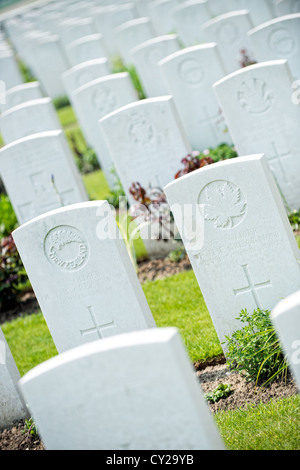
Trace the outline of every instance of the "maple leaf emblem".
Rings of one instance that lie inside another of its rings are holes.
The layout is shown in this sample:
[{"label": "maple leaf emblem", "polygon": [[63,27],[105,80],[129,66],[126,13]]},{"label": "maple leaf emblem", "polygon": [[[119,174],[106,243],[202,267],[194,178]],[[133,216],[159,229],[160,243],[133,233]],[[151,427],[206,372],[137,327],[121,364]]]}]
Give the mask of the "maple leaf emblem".
[{"label": "maple leaf emblem", "polygon": [[246,202],[243,200],[241,190],[227,182],[224,182],[221,186],[209,185],[205,190],[205,194],[206,202],[204,206],[204,219],[206,220],[213,221],[216,228],[232,228],[235,224],[234,222],[244,216],[246,211]]}]

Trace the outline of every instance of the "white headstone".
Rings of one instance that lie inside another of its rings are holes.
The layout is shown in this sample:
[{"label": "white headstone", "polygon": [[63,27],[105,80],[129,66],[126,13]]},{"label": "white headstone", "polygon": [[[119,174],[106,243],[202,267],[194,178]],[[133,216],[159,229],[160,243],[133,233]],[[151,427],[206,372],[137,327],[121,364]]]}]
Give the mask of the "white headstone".
[{"label": "white headstone", "polygon": [[106,58],[108,55],[108,51],[106,47],[106,43],[104,42],[102,34],[93,34],[79,39],[74,41],[65,47],[66,52],[70,65],[73,67],[87,61],[102,58]]},{"label": "white headstone", "polygon": [[173,12],[174,22],[174,28],[185,47],[191,46],[203,42],[204,38],[201,30],[200,25],[210,20],[211,16],[208,6],[208,0],[188,0],[174,8]]},{"label": "white headstone", "polygon": [[237,0],[237,9],[248,9],[250,14],[251,19],[254,25],[257,26],[263,23],[272,19],[276,16],[275,9],[275,2],[272,0]]},{"label": "white headstone", "polygon": [[114,33],[114,29],[123,23],[133,20],[139,16],[137,10],[136,6],[133,2],[122,5],[114,4],[95,8],[91,13],[93,17],[99,31],[103,36],[107,46],[109,52],[109,56],[111,57],[119,53],[115,40]]},{"label": "white headstone", "polygon": [[224,66],[216,43],[206,43],[206,44],[188,47],[165,58],[159,64],[166,88],[168,93],[173,96],[174,100],[192,147],[195,150],[202,151],[210,147],[215,147],[222,143],[232,143],[223,114],[220,108],[212,87],[216,80],[223,78],[225,74]]},{"label": "white headstone", "polygon": [[141,82],[144,92],[148,98],[152,98],[168,94],[167,88],[164,82],[163,77],[158,62],[164,58],[180,50],[180,46],[177,35],[169,34],[168,35],[160,36],[154,38],[141,44],[130,51],[131,57]]},{"label": "white headstone", "polygon": [[113,165],[107,147],[100,131],[98,122],[102,117],[119,108],[139,99],[128,72],[123,73],[118,73],[106,76],[91,82],[77,89],[72,95],[72,102],[82,129],[90,146],[94,148],[109,185],[114,183],[111,171]]},{"label": "white headstone", "polygon": [[125,64],[132,64],[132,58],[130,52],[130,50],[142,43],[151,39],[155,37],[155,31],[149,18],[138,18],[122,24],[116,28],[114,32],[115,36],[115,40],[120,54]]},{"label": "white headstone", "polygon": [[61,21],[58,29],[60,38],[65,48],[69,44],[86,36],[97,34],[98,32],[97,28],[92,18],[68,18],[68,19]]},{"label": "white headstone", "polygon": [[256,28],[249,31],[248,34],[255,57],[260,62],[279,59],[287,59],[292,73],[295,80],[300,79],[300,58],[299,54],[300,44],[300,13],[296,14],[284,16],[262,24]]},{"label": "white headstone", "polygon": [[107,201],[96,201],[73,205],[47,213],[22,226],[13,232],[13,237],[55,344],[59,353],[88,342],[126,332],[155,327],[155,323],[135,271],[117,227],[115,217]]},{"label": "white headstone", "polygon": [[32,50],[32,54],[34,54],[36,65],[38,72],[38,78],[47,95],[52,98],[56,98],[65,95],[65,91],[61,80],[61,76],[69,67],[67,59],[58,36],[53,36],[55,37],[40,39]]},{"label": "white headstone", "polygon": [[23,80],[20,72],[13,52],[11,51],[0,51],[0,80],[5,82],[7,89],[17,86],[23,83]]},{"label": "white headstone", "polygon": [[43,94],[39,82],[31,82],[25,84],[19,85],[10,89],[6,91],[5,99],[5,103],[0,103],[0,112],[2,113],[9,109],[27,102],[38,99],[43,98]]},{"label": "white headstone", "polygon": [[[182,177],[165,187],[165,193],[184,243],[206,304],[221,343],[242,325],[236,318],[242,310],[246,308],[250,314],[257,308],[271,310],[282,299],[300,288],[300,252],[267,160],[263,155],[252,155],[213,164]],[[226,345],[221,346],[226,354]]]},{"label": "white headstone", "polygon": [[47,449],[92,450],[124,450],[128,451],[143,450],[226,450],[195,376],[186,351],[177,329],[173,328],[165,328],[124,334],[117,337],[91,343],[67,352],[38,366],[23,377],[20,383],[20,389],[28,403]]},{"label": "white headstone", "polygon": [[211,14],[213,18],[230,12],[235,10],[236,9],[236,5],[234,4],[234,0],[225,0],[227,1],[221,0],[208,0],[208,5],[211,12]]},{"label": "white headstone", "polygon": [[191,150],[189,143],[181,123],[180,118],[171,96],[165,96],[135,102],[117,110],[101,119],[99,123],[124,190],[130,204],[136,204],[129,191],[132,183],[139,182],[143,188],[147,190],[151,187],[163,187],[174,179],[177,172],[181,165],[181,161]]},{"label": "white headstone", "polygon": [[279,302],[274,308],[271,314],[271,319],[276,330],[284,353],[287,354],[287,361],[292,372],[296,380],[299,391],[300,389],[300,291],[297,291]]},{"label": "white headstone", "polygon": [[230,133],[239,155],[246,155],[263,152],[266,156],[276,179],[288,210],[299,209],[300,205],[300,187],[299,183],[300,165],[299,131],[300,121],[300,107],[292,103],[292,91],[293,78],[286,60],[266,62],[247,67],[224,78],[214,85],[218,101],[223,110],[229,129]]},{"label": "white headstone", "polygon": [[153,22],[154,27],[156,31],[157,35],[163,35],[171,33],[174,33],[175,29],[175,23],[173,13],[175,7],[180,4],[180,0],[154,0],[150,3],[148,11],[149,11],[149,16]]},{"label": "white headstone", "polygon": [[300,1],[298,0],[278,0],[275,4],[275,11],[277,16],[279,17],[285,15],[291,14],[298,13],[300,12]]},{"label": "white headstone", "polygon": [[47,97],[40,99],[29,101],[9,109],[0,116],[0,124],[2,137],[6,145],[23,138],[41,132],[61,129],[61,125],[57,114],[51,99]]},{"label": "white headstone", "polygon": [[242,52],[244,49],[251,58],[252,56],[249,41],[247,34],[249,30],[253,28],[253,24],[248,10],[238,10],[217,17],[203,24],[201,28],[207,42],[214,42],[218,45],[226,70],[228,74],[241,68]]},{"label": "white headstone", "polygon": [[12,355],[1,328],[0,329],[0,430],[10,427],[16,422],[28,417],[28,411],[19,390],[18,385],[20,378],[19,372]]},{"label": "white headstone", "polygon": [[64,84],[66,92],[70,97],[73,92],[77,89],[86,84],[103,76],[111,74],[110,66],[107,58],[102,58],[96,59],[89,61],[84,62],[70,69],[62,75],[62,80]]},{"label": "white headstone", "polygon": [[0,176],[3,181],[17,217],[20,224],[48,211],[69,204],[81,202],[88,200],[81,178],[76,168],[73,155],[62,130],[41,133],[19,140],[0,149]]}]

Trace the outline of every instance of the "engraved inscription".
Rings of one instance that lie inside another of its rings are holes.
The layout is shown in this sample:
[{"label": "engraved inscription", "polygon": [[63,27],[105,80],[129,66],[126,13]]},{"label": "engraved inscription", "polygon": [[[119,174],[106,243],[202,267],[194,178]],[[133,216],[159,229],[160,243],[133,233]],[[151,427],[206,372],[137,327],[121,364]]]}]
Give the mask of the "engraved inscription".
[{"label": "engraved inscription", "polygon": [[58,267],[61,271],[68,272],[72,272],[82,268],[87,262],[89,255],[88,245],[82,234],[75,228],[70,226],[59,226],[52,229],[45,238],[44,245],[44,251],[47,258],[50,262]]},{"label": "engraved inscription", "polygon": [[247,265],[243,265],[242,267],[246,278],[248,282],[248,285],[243,288],[236,289],[232,289],[235,295],[236,296],[244,294],[251,293],[254,299],[257,308],[261,309],[263,308],[257,291],[264,288],[268,287],[272,287],[270,280],[260,283],[255,283],[252,278],[249,270],[249,266]]},{"label": "engraved inscription", "polygon": [[237,98],[242,108],[247,112],[251,114],[260,114],[265,112],[269,110],[272,106],[274,102],[274,95],[272,91],[268,88],[266,83],[261,79],[257,78],[253,78],[247,80],[241,84],[238,90],[237,94]]},{"label": "engraved inscription", "polygon": [[218,180],[211,183],[204,187],[199,196],[198,202],[204,220],[218,229],[231,229],[242,223],[247,211],[247,203],[245,198],[240,189],[231,182]]},{"label": "engraved inscription", "polygon": [[280,28],[275,30],[270,33],[268,40],[268,44],[270,49],[274,52],[284,57],[292,55],[296,50],[296,42],[295,40],[288,30],[284,28]]},{"label": "engraved inscription", "polygon": [[187,59],[182,62],[181,63],[178,68],[178,74],[181,79],[186,83],[190,85],[200,85],[204,78],[205,74],[204,68],[200,65],[198,61],[194,59]]},{"label": "engraved inscription", "polygon": [[111,112],[116,108],[117,102],[117,98],[115,94],[111,89],[107,87],[103,87],[103,88],[97,90],[92,93],[91,97],[91,101],[93,106],[99,113],[100,117],[110,113]]},{"label": "engraved inscription", "polygon": [[154,129],[151,123],[146,116],[142,114],[137,113],[132,116],[128,125],[128,134],[129,138],[134,144],[143,145],[148,144],[153,142],[154,136]]}]

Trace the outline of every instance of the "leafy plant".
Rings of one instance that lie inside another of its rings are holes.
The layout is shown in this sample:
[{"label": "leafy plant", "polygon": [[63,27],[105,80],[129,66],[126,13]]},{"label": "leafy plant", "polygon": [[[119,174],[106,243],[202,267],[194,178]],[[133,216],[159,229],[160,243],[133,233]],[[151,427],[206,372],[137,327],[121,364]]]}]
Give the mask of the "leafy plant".
[{"label": "leafy plant", "polygon": [[215,403],[219,401],[220,399],[224,399],[226,398],[233,393],[232,389],[230,384],[226,384],[220,383],[216,388],[216,389],[211,392],[205,394],[205,396],[206,400]]},{"label": "leafy plant", "polygon": [[297,210],[295,210],[289,213],[289,220],[293,230],[299,230],[300,228],[300,208],[297,212]]},{"label": "leafy plant", "polygon": [[69,96],[64,95],[63,96],[59,96],[53,99],[53,104],[56,109],[57,110],[58,110],[65,107],[70,106],[70,101],[68,97]]},{"label": "leafy plant", "polygon": [[0,239],[4,237],[6,237],[18,226],[18,222],[14,211],[8,196],[2,194],[1,196],[0,194]]},{"label": "leafy plant", "polygon": [[0,240],[0,312],[17,304],[17,302],[19,293],[26,287],[30,287],[30,284],[25,270],[13,239],[12,234],[7,237],[5,237]]},{"label": "leafy plant", "polygon": [[200,168],[214,163],[214,161],[209,157],[201,157],[200,159],[200,154],[197,152],[192,153],[194,154],[189,154],[181,160],[182,165],[183,163],[184,168],[178,171],[175,176],[175,179],[177,179]]},{"label": "leafy plant", "polygon": [[34,439],[38,437],[38,434],[37,427],[32,417],[28,418],[30,419],[25,419],[25,421],[23,430],[23,434],[29,433]]},{"label": "leafy plant", "polygon": [[110,192],[107,196],[107,198],[106,198],[109,203],[110,204],[116,208],[119,208],[120,201],[120,197],[121,198],[125,197],[125,193],[123,187],[115,169],[112,169],[111,172],[114,176],[115,181],[113,187]]},{"label": "leafy plant", "polygon": [[185,258],[186,254],[184,247],[180,247],[170,252],[166,259],[168,259],[176,263],[178,263],[183,259]]},{"label": "leafy plant", "polygon": [[95,151],[91,148],[85,146],[83,150],[81,148],[79,144],[79,137],[77,132],[72,132],[68,131],[68,139],[75,158],[76,163],[80,173],[85,174],[98,170],[100,167]]},{"label": "leafy plant", "polygon": [[270,311],[266,310],[257,309],[250,315],[246,309],[242,311],[237,319],[245,326],[233,333],[231,337],[226,336],[226,341],[228,352],[228,367],[245,375],[248,381],[253,381],[265,385],[287,371],[287,363],[282,351],[279,340],[270,318]]},{"label": "leafy plant", "polygon": [[238,155],[234,146],[224,143],[222,143],[214,148],[210,148],[206,149],[199,154],[199,158],[204,158],[202,157],[210,158],[212,159],[214,163],[225,160],[238,157]]}]

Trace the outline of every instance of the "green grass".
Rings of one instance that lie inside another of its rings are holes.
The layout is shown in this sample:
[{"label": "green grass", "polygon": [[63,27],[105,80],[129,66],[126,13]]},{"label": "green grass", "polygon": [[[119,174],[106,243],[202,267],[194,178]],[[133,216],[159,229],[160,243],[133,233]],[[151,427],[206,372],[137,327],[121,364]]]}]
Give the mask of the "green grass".
[{"label": "green grass", "polygon": [[62,126],[65,128],[67,128],[76,124],[78,125],[77,120],[77,118],[71,106],[66,106],[57,110],[58,117]]},{"label": "green grass", "polygon": [[106,200],[107,197],[110,191],[107,181],[104,174],[101,169],[92,173],[83,176],[83,181],[89,196],[90,200]]},{"label": "green grass", "polygon": [[215,416],[216,422],[228,450],[300,450],[299,424],[300,422],[300,395],[298,395],[278,400],[272,400],[266,404],[261,404],[257,406],[250,406],[246,409],[240,409],[232,411],[217,413]]}]

